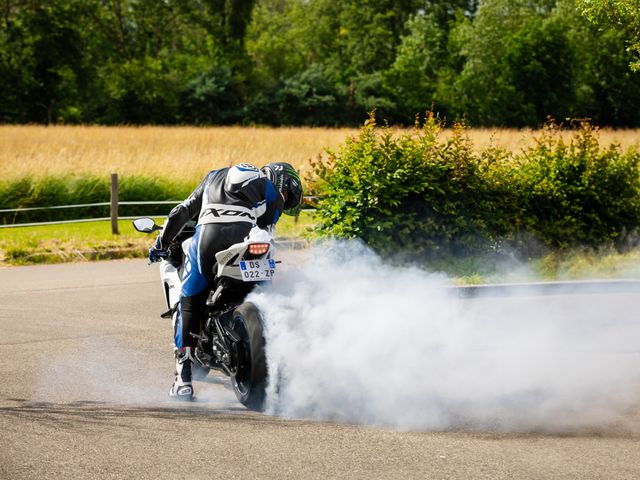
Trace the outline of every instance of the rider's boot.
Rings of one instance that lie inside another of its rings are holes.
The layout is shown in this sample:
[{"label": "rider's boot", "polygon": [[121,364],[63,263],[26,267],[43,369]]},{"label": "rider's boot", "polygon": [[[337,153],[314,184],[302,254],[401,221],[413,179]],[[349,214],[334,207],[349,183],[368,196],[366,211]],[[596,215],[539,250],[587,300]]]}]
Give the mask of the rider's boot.
[{"label": "rider's boot", "polygon": [[169,396],[175,399],[188,401],[193,399],[192,368],[194,361],[190,347],[185,347],[180,349],[176,349],[176,369],[174,382],[169,392]]}]

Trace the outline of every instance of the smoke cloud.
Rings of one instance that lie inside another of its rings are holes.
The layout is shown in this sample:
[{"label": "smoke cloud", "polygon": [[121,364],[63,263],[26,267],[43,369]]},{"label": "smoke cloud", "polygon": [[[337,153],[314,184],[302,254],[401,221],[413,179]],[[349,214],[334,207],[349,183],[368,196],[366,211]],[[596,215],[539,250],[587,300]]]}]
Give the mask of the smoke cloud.
[{"label": "smoke cloud", "polygon": [[[64,349],[55,355],[46,357],[41,363],[40,368],[34,373],[31,400],[47,402],[68,402],[72,401],[148,405],[170,404],[176,408],[187,408],[190,403],[177,403],[170,400],[167,395],[173,380],[173,353],[168,341],[162,352],[155,349],[149,351],[142,348],[134,348],[118,337],[99,336],[75,342],[72,348]],[[209,404],[214,408],[236,408],[238,404],[229,384],[228,378],[211,374],[206,380],[207,385],[200,381],[196,385],[197,402],[193,405]]]},{"label": "smoke cloud", "polygon": [[390,267],[359,242],[333,242],[311,248],[299,266],[289,266],[272,285],[256,291],[250,298],[262,310],[266,325],[267,353],[271,381],[268,390],[268,412],[286,417],[309,418],[383,426],[405,430],[473,430],[565,432],[617,424],[629,429],[638,429],[627,420],[640,407],[640,322],[637,307],[638,294],[532,296],[523,291],[510,298],[461,298],[444,275],[429,273],[417,268]]}]

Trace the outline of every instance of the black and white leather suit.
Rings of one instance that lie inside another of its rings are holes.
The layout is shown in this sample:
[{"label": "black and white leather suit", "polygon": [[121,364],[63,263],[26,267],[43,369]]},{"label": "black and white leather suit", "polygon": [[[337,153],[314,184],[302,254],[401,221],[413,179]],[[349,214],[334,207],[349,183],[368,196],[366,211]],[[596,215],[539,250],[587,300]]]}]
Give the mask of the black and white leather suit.
[{"label": "black and white leather suit", "polygon": [[213,267],[216,253],[244,240],[253,226],[257,226],[264,229],[271,229],[279,219],[283,208],[283,198],[269,179],[256,167],[246,164],[239,165],[210,172],[191,195],[171,211],[160,238],[161,247],[166,249],[184,227],[189,220],[198,220],[185,262],[179,308],[175,326],[175,348],[196,347],[196,340],[190,333],[198,334],[199,324],[205,313],[207,296],[214,279]]}]

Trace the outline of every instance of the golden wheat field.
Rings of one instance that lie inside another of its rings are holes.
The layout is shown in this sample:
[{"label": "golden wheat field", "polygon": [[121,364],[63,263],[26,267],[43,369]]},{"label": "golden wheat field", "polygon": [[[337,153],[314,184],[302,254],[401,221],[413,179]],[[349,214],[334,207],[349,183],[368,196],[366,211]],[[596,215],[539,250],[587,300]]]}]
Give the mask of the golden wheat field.
[{"label": "golden wheat field", "polygon": [[[336,150],[348,136],[356,134],[358,129],[227,127],[197,128],[193,127],[114,127],[80,126],[0,126],[0,167],[4,173],[4,180],[28,175],[37,177],[46,175],[83,174],[105,175],[114,172],[124,175],[145,174],[197,182],[210,169],[246,161],[258,165],[276,161],[286,161],[298,167],[305,173],[309,168],[309,160],[315,158],[327,149]],[[497,145],[517,152],[531,144],[537,132],[529,130],[487,129],[471,129],[467,131],[476,149]],[[623,148],[640,145],[640,130],[616,130],[604,129],[599,132],[601,145],[619,142]],[[443,131],[444,137],[451,132]]]}]

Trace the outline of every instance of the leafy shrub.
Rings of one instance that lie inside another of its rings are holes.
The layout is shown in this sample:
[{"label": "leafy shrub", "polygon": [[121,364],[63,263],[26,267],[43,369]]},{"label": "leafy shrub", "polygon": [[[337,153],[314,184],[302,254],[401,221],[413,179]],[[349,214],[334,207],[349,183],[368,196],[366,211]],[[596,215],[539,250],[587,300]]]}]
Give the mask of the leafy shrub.
[{"label": "leafy shrub", "polygon": [[571,142],[567,144],[559,135],[559,129],[554,125],[548,125],[545,132],[534,147],[525,152],[520,174],[527,201],[527,228],[552,247],[566,247],[574,245],[584,245],[596,247],[606,244],[623,245],[629,234],[635,231],[640,224],[640,153],[632,150],[623,154],[618,144],[603,148],[598,143],[596,131],[588,122],[579,122],[578,129]]},{"label": "leafy shrub", "polygon": [[533,147],[518,156],[493,147],[477,153],[466,134],[464,125],[455,125],[451,138],[445,139],[440,135],[442,123],[431,113],[422,126],[417,125],[412,133],[398,134],[388,128],[376,129],[373,114],[356,137],[348,139],[338,152],[329,152],[328,162],[314,162],[316,193],[322,194],[318,204],[321,234],[361,238],[378,251],[389,253],[399,251],[426,256],[447,255],[465,256],[507,245],[528,253],[531,242],[553,248],[581,245],[596,246],[615,243],[619,247],[640,224],[640,153],[633,151],[623,154],[618,146],[600,149],[594,128],[583,122],[571,143],[564,142],[555,126],[551,125]]},{"label": "leafy shrub", "polygon": [[[481,159],[474,153],[462,126],[455,127],[452,138],[442,141],[439,136],[441,122],[431,114],[422,127],[417,127],[412,134],[395,135],[391,129],[385,128],[378,133],[373,115],[356,138],[349,139],[338,153],[330,153],[328,164],[318,162],[314,166],[322,196],[318,206],[322,232],[338,236],[359,237],[378,250],[390,252],[399,249],[413,253],[428,254],[444,249],[452,254],[474,250],[487,241],[490,232],[481,214],[474,194],[481,182]],[[491,195],[484,195],[481,204],[492,204]]]}]

